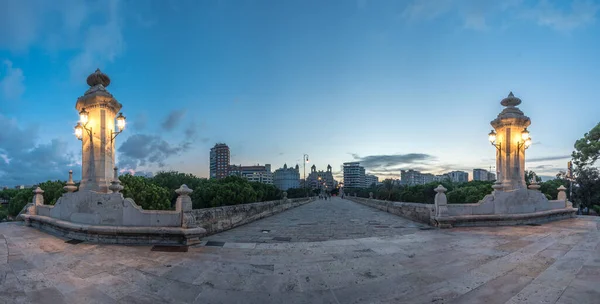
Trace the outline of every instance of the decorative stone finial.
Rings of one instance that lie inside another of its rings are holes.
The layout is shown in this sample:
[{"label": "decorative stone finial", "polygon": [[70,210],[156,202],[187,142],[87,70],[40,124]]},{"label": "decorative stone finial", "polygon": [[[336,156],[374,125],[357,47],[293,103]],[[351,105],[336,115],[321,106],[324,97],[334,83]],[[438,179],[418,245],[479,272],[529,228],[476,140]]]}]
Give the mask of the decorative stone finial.
[{"label": "decorative stone finial", "polygon": [[38,194],[43,194],[44,192],[39,186],[32,192],[37,195]]},{"label": "decorative stone finial", "polygon": [[501,105],[505,106],[506,107],[513,107],[518,105],[521,104],[521,99],[518,98],[514,96],[514,95],[511,91],[508,96],[501,101]]},{"label": "decorative stone finial", "polygon": [[373,192],[369,192],[369,199],[373,199]]},{"label": "decorative stone finial", "polygon": [[492,185],[492,187],[494,190],[495,191],[501,191],[503,188],[502,182],[498,180]]},{"label": "decorative stone finial", "polygon": [[192,189],[188,188],[188,186],[184,184],[182,185],[181,185],[179,189],[175,190],[176,193],[181,196],[189,196],[193,191]]},{"label": "decorative stone finial", "polygon": [[94,73],[90,74],[87,78],[87,84],[91,87],[101,84],[105,87],[109,86],[110,82],[110,78],[105,74],[100,71],[100,69],[97,69]]},{"label": "decorative stone finial", "polygon": [[288,195],[289,194],[285,191],[283,192],[282,193],[282,199],[286,200]]},{"label": "decorative stone finial", "polygon": [[564,185],[560,185],[557,189],[557,190],[562,191],[566,191],[567,189],[568,188],[564,187]]},{"label": "decorative stone finial", "polygon": [[71,170],[69,170],[69,178],[67,182],[65,187],[63,187],[64,190],[70,193],[71,193],[77,190],[77,187],[76,187],[72,177],[73,175],[73,171]]},{"label": "decorative stone finial", "polygon": [[122,185],[121,187],[121,183],[118,177],[118,168],[116,167],[114,167],[114,177],[112,181],[111,180],[111,185],[109,186],[109,190],[110,190],[114,193],[118,193],[125,188]]},{"label": "decorative stone finial", "polygon": [[441,185],[439,185],[433,190],[439,193],[444,193],[448,190],[440,184]]}]

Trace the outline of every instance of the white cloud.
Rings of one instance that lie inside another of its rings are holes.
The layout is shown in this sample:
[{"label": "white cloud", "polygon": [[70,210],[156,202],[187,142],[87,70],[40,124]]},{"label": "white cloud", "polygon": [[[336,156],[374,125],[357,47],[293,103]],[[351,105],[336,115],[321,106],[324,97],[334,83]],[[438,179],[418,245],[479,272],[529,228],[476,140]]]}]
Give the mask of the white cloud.
[{"label": "white cloud", "polygon": [[565,11],[557,7],[554,3],[547,0],[540,0],[534,8],[525,10],[523,14],[525,18],[531,19],[536,21],[539,26],[547,26],[559,31],[569,31],[580,27],[584,27],[595,23],[596,17],[600,9],[600,4],[587,0],[588,1],[576,0],[571,3],[570,10]]},{"label": "white cloud", "polygon": [[12,62],[8,60],[4,60],[3,64],[5,67],[4,72],[0,71],[0,91],[3,97],[8,100],[15,100],[19,98],[24,93],[25,89],[24,82],[25,78],[23,72],[20,68],[14,68]]},{"label": "white cloud", "polygon": [[[98,67],[103,68],[106,63],[112,62],[123,53],[125,44],[122,31],[123,15],[128,12],[120,6],[124,4],[119,0],[95,1],[56,0],[52,1],[38,0],[4,1],[0,14],[0,48],[5,48],[12,52],[25,52],[34,46],[55,52],[66,51],[75,53],[74,57],[68,62],[72,78],[80,81],[92,72]],[[132,10],[129,14],[133,16],[140,13]]]},{"label": "white cloud", "polygon": [[600,4],[591,0],[575,0],[565,7],[558,7],[561,1],[541,0],[534,2],[527,2],[520,0],[493,1],[489,0],[414,0],[406,6],[401,15],[408,22],[429,21],[451,14],[456,14],[460,16],[464,28],[476,30],[485,30],[489,28],[492,20],[512,21],[519,19],[533,21],[538,25],[548,27],[560,31],[567,31],[594,24],[600,8]]},{"label": "white cloud", "polygon": [[106,18],[106,23],[89,27],[86,32],[83,45],[80,53],[69,62],[69,66],[71,73],[73,79],[79,80],[84,78],[97,68],[103,68],[105,63],[114,61],[116,57],[120,55],[124,49],[124,41],[122,33],[119,11],[119,2],[115,0],[107,2],[109,3],[107,12],[105,12]]}]

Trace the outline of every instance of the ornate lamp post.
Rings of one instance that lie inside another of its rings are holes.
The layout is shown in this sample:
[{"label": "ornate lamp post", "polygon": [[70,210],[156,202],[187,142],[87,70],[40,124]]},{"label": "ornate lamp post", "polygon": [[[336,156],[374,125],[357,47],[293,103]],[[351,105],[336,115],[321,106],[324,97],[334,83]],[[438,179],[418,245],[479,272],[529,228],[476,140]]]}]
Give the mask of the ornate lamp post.
[{"label": "ornate lamp post", "polygon": [[524,173],[525,150],[531,145],[531,140],[529,132],[527,128],[531,123],[530,118],[526,116],[517,106],[521,103],[520,99],[514,96],[512,92],[501,101],[501,105],[506,106],[503,110],[491,124],[494,129],[488,134],[489,141],[496,147],[496,155],[497,181],[502,183],[501,187],[503,191],[507,191],[526,188]]},{"label": "ornate lamp post", "polygon": [[109,77],[98,69],[87,77],[87,83],[90,87],[83,96],[79,97],[75,106],[79,113],[80,119],[75,128],[75,136],[82,141],[82,178],[79,190],[86,190],[104,193],[110,193],[109,186],[113,178],[113,171],[115,166],[114,139],[124,130],[126,118],[119,112],[122,106],[106,88],[110,83]]},{"label": "ornate lamp post", "polygon": [[304,174],[303,172],[304,178],[303,176],[304,180],[303,186],[305,194],[306,192],[306,164],[309,163],[309,158],[308,154],[304,154],[303,157],[303,168]]}]

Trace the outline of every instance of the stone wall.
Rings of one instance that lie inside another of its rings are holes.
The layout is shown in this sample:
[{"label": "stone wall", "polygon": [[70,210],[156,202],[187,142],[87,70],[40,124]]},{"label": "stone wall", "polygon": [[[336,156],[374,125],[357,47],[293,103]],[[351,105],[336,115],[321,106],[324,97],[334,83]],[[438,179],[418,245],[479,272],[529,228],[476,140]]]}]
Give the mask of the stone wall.
[{"label": "stone wall", "polygon": [[207,231],[207,235],[214,234],[220,232],[264,218],[295,207],[314,201],[314,198],[301,198],[299,199],[291,199],[236,205],[211,208],[201,209],[195,209],[191,211],[195,219],[196,223]]},{"label": "stone wall", "polygon": [[407,218],[422,223],[430,224],[430,219],[434,211],[434,205],[432,204],[411,203],[401,202],[395,202],[355,197],[345,197],[348,199],[355,202],[393,214]]}]

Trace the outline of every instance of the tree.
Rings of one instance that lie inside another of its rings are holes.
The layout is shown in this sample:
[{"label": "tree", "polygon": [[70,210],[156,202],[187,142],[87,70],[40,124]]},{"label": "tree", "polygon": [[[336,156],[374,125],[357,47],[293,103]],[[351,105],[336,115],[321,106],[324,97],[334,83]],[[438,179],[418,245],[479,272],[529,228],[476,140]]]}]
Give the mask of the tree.
[{"label": "tree", "polygon": [[587,133],[584,134],[584,137],[576,141],[574,145],[575,150],[572,154],[574,164],[579,168],[581,168],[592,165],[600,156],[600,123],[599,123]]},{"label": "tree", "polygon": [[541,183],[542,181],[542,179],[534,172],[530,170],[525,170],[524,174],[525,178],[526,185],[529,186],[534,179],[535,178],[536,183]]},{"label": "tree", "polygon": [[124,188],[122,192],[124,197],[133,199],[136,204],[147,210],[165,210],[170,208],[170,191],[151,182],[151,180],[142,176],[135,176],[128,174],[118,176]]},{"label": "tree", "polygon": [[600,172],[598,168],[592,167],[585,167],[583,168],[578,168],[577,171],[576,183],[577,187],[575,187],[574,192],[574,198],[576,202],[585,207],[593,207],[591,206],[600,203]]}]

